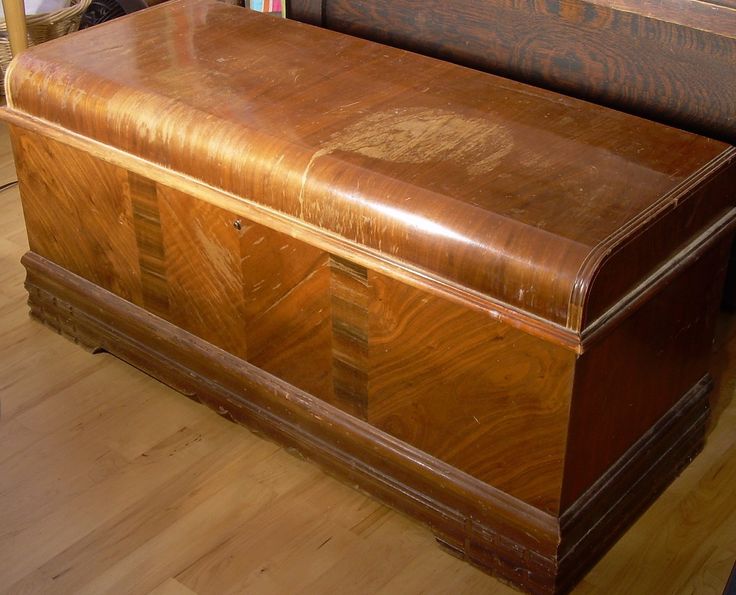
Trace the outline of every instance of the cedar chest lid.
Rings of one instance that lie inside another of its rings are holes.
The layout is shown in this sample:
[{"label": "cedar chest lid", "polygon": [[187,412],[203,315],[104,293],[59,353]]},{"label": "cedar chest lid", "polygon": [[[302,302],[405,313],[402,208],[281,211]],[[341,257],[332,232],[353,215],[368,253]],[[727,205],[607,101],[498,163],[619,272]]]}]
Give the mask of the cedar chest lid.
[{"label": "cedar chest lid", "polygon": [[490,311],[496,307],[571,333],[582,333],[699,234],[729,218],[733,201],[733,150],[724,144],[595,105],[416,54],[207,0],[175,0],[28,50],[13,63],[6,79],[10,114],[47,123],[218,188],[239,200],[249,201],[347,241],[376,256],[486,300]]}]

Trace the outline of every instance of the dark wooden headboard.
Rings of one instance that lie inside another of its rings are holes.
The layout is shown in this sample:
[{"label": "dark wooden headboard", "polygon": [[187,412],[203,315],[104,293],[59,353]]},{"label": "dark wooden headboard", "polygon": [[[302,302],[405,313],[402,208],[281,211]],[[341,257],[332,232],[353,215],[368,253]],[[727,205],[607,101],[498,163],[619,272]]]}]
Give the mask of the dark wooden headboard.
[{"label": "dark wooden headboard", "polygon": [[443,0],[290,0],[287,11],[290,18],[400,47],[530,83],[698,132],[736,144],[736,0],[481,0],[458,2]]}]

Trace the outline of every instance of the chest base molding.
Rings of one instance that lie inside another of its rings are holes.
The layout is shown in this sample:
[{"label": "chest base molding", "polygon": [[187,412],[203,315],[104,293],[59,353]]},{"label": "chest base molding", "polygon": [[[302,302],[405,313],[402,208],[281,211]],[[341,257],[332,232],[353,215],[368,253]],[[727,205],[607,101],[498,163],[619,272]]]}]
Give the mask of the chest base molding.
[{"label": "chest base molding", "polygon": [[589,489],[559,517],[541,511],[454,468],[325,403],[30,251],[23,257],[31,316],[88,350],[109,352],[230,419],[299,453],[342,480],[355,484],[371,495],[425,523],[448,551],[531,593],[565,593],[586,573],[702,449],[709,410],[707,395],[713,383],[708,375],[701,379]]}]

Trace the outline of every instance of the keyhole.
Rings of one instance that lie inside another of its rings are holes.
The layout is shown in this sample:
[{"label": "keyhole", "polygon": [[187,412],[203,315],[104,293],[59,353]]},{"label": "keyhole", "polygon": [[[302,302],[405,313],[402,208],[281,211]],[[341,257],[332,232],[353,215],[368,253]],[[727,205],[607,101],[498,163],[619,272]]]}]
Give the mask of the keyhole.
[{"label": "keyhole", "polygon": [[233,222],[233,226],[236,230],[240,230],[242,229],[242,225],[241,220],[237,219]]}]

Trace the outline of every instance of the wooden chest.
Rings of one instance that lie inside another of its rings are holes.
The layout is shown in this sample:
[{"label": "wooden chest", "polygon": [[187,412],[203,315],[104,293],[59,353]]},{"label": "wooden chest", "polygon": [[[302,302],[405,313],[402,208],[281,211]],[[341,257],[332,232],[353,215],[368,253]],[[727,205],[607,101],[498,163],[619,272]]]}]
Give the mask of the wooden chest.
[{"label": "wooden chest", "polygon": [[735,216],[736,150],[725,144],[563,96],[381,45],[207,1],[183,0],[162,5],[33,49],[14,62],[7,77],[8,110],[31,251],[24,257],[32,315],[83,345],[115,354],[230,417],[287,445],[430,526],[440,541],[472,562],[532,592],[568,590],[701,448],[707,415],[708,361],[714,322]]}]

